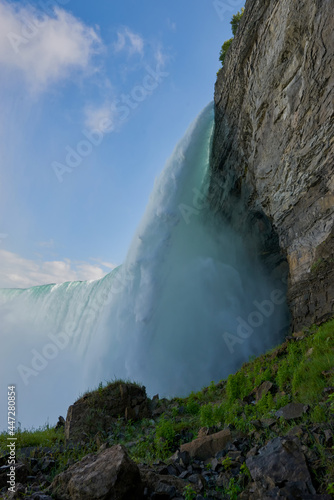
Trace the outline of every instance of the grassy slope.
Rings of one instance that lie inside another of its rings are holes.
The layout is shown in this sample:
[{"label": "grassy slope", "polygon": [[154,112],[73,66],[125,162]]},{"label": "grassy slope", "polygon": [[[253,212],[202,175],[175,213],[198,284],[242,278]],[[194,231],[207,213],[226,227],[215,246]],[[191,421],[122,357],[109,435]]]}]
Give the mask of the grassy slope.
[{"label": "grassy slope", "polygon": [[[37,430],[17,432],[17,448],[31,446],[40,448],[40,452],[35,449],[35,456],[43,456],[43,447],[51,448],[56,464],[50,475],[50,480],[70,464],[80,459],[88,453],[96,451],[101,444],[106,441],[110,444],[122,443],[128,447],[130,455],[136,462],[151,463],[159,459],[166,459],[182,442],[186,442],[196,437],[201,426],[212,427],[216,430],[231,425],[245,432],[253,443],[261,444],[278,435],[284,435],[297,424],[293,420],[291,424],[281,418],[277,419],[274,426],[259,430],[256,420],[267,418],[273,418],[276,411],[289,402],[302,402],[309,405],[309,411],[297,423],[310,430],[317,423],[327,422],[327,427],[333,431],[334,411],[334,395],[329,395],[331,391],[323,391],[327,387],[334,387],[334,319],[318,327],[314,326],[289,339],[280,346],[244,364],[238,372],[217,384],[212,383],[204,389],[185,398],[175,398],[171,400],[162,400],[158,403],[163,411],[162,415],[154,420],[144,420],[138,423],[126,423],[120,418],[108,435],[99,435],[94,437],[89,445],[65,448],[63,432],[49,427]],[[324,485],[324,492],[334,481],[334,464],[333,453],[312,438],[310,433],[309,449],[316,449],[322,463],[321,476],[316,479]],[[264,381],[272,381],[275,390],[265,395],[256,404],[252,397],[245,398]],[[0,452],[5,452],[7,435],[4,433],[0,435]],[[103,390],[101,384],[96,392]]]}]

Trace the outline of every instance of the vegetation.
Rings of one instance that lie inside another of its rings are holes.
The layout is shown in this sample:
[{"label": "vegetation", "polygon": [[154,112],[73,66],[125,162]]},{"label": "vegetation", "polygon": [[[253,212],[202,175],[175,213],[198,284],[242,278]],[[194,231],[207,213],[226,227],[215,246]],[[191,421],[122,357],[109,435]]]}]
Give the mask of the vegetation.
[{"label": "vegetation", "polygon": [[[101,444],[106,442],[110,445],[120,443],[126,445],[132,458],[138,463],[152,463],[160,459],[166,460],[183,443],[196,438],[201,427],[211,427],[214,431],[229,426],[243,431],[252,437],[257,431],[255,424],[258,419],[274,419],[275,425],[262,430],[257,437],[259,443],[264,445],[269,439],[286,434],[297,423],[275,417],[276,411],[290,402],[301,402],[309,405],[309,411],[302,416],[298,423],[309,430],[308,447],[315,451],[319,458],[320,468],[313,472],[317,484],[322,484],[322,492],[332,492],[334,483],[334,458],[322,441],[314,438],[312,431],[314,425],[323,422],[333,431],[334,407],[334,395],[323,390],[327,387],[334,387],[334,319],[318,327],[313,326],[266,353],[244,364],[238,372],[217,383],[212,382],[209,386],[196,393],[192,392],[188,397],[163,400],[159,402],[164,411],[162,415],[153,419],[145,419],[139,422],[126,422],[122,417],[117,420],[108,434],[96,436],[89,444],[70,447],[65,445],[63,431],[47,426],[37,430],[17,432],[17,448],[35,447],[34,456],[37,460],[45,456],[45,448],[54,461],[54,466],[49,474],[50,479],[73,463],[89,453],[96,452]],[[242,465],[238,476],[232,478],[227,487],[221,491],[231,499],[237,497],[249,480],[249,472],[246,465]],[[254,389],[258,388],[264,380],[273,383],[273,390],[263,395],[261,399],[256,400]],[[94,391],[85,395],[93,403],[98,398],[103,397],[104,391],[111,390],[108,384],[105,388],[101,385]],[[7,434],[3,432],[0,436],[0,452],[6,454]],[[221,463],[226,471],[230,470],[232,462],[229,456],[224,456]],[[193,498],[193,492],[190,487],[184,493],[188,499]],[[112,381],[112,387],[116,387],[121,381]]]},{"label": "vegetation", "polygon": [[227,53],[230,46],[233,41],[233,38],[230,38],[223,43],[220,53],[219,59],[222,65],[223,66],[224,66],[225,58]]},{"label": "vegetation", "polygon": [[[50,425],[46,425],[38,429],[26,430],[19,430],[14,434],[17,439],[16,444],[17,448],[30,447],[38,446],[41,447],[52,447],[56,443],[63,440],[63,430],[57,430],[53,427],[48,426]],[[7,433],[0,433],[0,451],[4,452],[8,443],[7,438]]]},{"label": "vegetation", "polygon": [[195,490],[193,489],[191,485],[187,485],[184,490],[185,500],[192,500],[196,499],[197,494]]},{"label": "vegetation", "polygon": [[130,379],[126,380],[116,378],[106,381],[104,385],[101,381],[97,388],[87,391],[79,397],[87,399],[93,403],[97,400],[106,396],[110,393],[115,392],[113,391],[119,392],[120,385],[125,384],[133,384],[137,386],[137,387],[141,387],[141,384],[131,380]]},{"label": "vegetation", "polygon": [[232,27],[232,31],[233,37],[230,39],[225,41],[222,46],[220,53],[219,59],[221,62],[223,67],[224,64],[226,55],[229,48],[233,40],[239,26],[242,17],[244,13],[244,8],[242,8],[241,11],[237,12],[232,18],[230,22],[230,23]]}]

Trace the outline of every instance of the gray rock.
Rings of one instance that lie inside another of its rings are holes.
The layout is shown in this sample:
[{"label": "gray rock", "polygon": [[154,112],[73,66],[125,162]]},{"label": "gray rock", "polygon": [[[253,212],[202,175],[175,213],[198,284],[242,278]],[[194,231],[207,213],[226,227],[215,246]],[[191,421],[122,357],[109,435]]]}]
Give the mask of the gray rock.
[{"label": "gray rock", "polygon": [[176,493],[176,489],[174,485],[169,484],[161,482],[160,482],[156,484],[154,493],[151,497],[152,499],[156,499],[156,500],[164,498],[172,498],[174,497]]},{"label": "gray rock", "polygon": [[333,445],[333,434],[331,430],[329,429],[325,429],[324,432],[326,446],[329,447]]},{"label": "gray rock", "polygon": [[[15,466],[15,479],[17,483],[25,483],[29,474],[29,470],[28,470],[27,466],[21,463],[17,463]],[[9,464],[4,466],[0,467],[0,489],[6,486],[8,486],[7,482],[10,478],[6,475],[10,472],[10,468]]]},{"label": "gray rock", "polygon": [[304,493],[314,494],[315,492],[307,465],[303,454],[297,440],[287,439],[277,437],[269,442],[266,446],[260,449],[258,455],[247,458],[246,463],[253,480],[257,482],[264,487],[272,489],[280,485],[285,482],[303,484]]},{"label": "gray rock", "polygon": [[149,408],[149,402],[146,395],[145,387],[139,387],[137,384],[128,384],[111,384],[101,389],[85,395],[69,407],[65,425],[65,436],[67,441],[78,442],[86,442],[96,435],[97,429],[97,423],[100,430],[107,432],[119,416],[134,421],[151,416]]},{"label": "gray rock", "polygon": [[185,467],[186,467],[189,465],[190,461],[190,456],[188,452],[189,451],[183,451],[177,450],[171,458],[174,461],[180,464]]},{"label": "gray rock", "polygon": [[286,419],[287,420],[294,419],[302,417],[302,415],[308,411],[308,406],[301,403],[290,403],[278,410],[275,414],[276,417],[282,417]]},{"label": "gray rock", "polygon": [[[140,471],[142,479],[145,489],[150,498],[154,498],[153,495],[155,495],[155,498],[169,498],[166,495],[173,493],[174,496],[182,496],[183,491],[187,484],[190,484],[186,480],[172,476],[166,475],[162,475],[157,473],[151,468],[147,466],[140,466]],[[198,488],[195,484],[194,489],[199,492]]]},{"label": "gray rock", "polygon": [[258,401],[269,392],[270,392],[273,386],[273,384],[269,381],[264,381],[255,391],[255,397],[256,401]]},{"label": "gray rock", "polygon": [[119,444],[96,455],[90,454],[83,458],[80,462],[76,463],[64,472],[56,476],[50,487],[54,497],[63,500],[104,500],[108,498],[118,500],[137,500],[141,498],[143,489],[140,473],[138,467],[128,456],[125,448]]},{"label": "gray rock", "polygon": [[202,460],[205,460],[215,456],[218,452],[224,449],[232,440],[232,435],[229,429],[223,429],[222,431],[196,439],[188,443],[181,445],[180,449],[181,453],[187,451],[185,452],[189,453],[190,458],[194,458]]},{"label": "gray rock", "polygon": [[268,267],[274,270],[276,275],[287,279],[287,269],[281,266],[286,254],[289,267],[289,283],[288,294],[292,315],[293,328],[297,330],[310,324],[323,321],[333,316],[334,308],[334,174],[333,166],[334,146],[333,92],[334,84],[334,12],[332,0],[317,1],[305,0],[281,0],[277,2],[266,0],[247,0],[244,13],[239,29],[226,57],[224,67],[218,74],[215,90],[215,129],[212,158],[211,199],[213,207],[228,218],[245,235],[252,234],[259,244],[259,251]]}]

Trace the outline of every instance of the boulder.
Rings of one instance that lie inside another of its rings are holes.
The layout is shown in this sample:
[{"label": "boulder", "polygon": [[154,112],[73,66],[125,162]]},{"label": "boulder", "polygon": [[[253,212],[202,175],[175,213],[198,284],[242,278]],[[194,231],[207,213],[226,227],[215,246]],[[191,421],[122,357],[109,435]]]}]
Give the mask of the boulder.
[{"label": "boulder", "polygon": [[258,455],[247,458],[246,463],[253,480],[266,489],[274,489],[284,484],[292,487],[292,483],[300,489],[306,494],[315,494],[310,475],[304,456],[297,439],[286,439],[278,437],[268,442],[266,446],[260,449]]},{"label": "boulder", "polygon": [[255,391],[255,397],[256,401],[258,401],[264,396],[272,389],[273,385],[270,381],[264,381]]},{"label": "boulder", "polygon": [[[29,470],[28,470],[27,466],[22,463],[16,463],[15,466],[15,479],[17,483],[25,483],[29,474]],[[0,468],[0,489],[7,486],[8,487],[9,476],[8,475],[10,471],[10,467],[9,465],[5,465],[1,467]]]},{"label": "boulder", "polygon": [[180,452],[188,452],[190,457],[191,458],[195,458],[201,460],[205,460],[209,458],[214,457],[217,453],[225,448],[227,444],[232,441],[232,437],[231,433],[229,429],[225,429],[221,431],[211,435],[203,436],[194,440],[189,443],[183,444],[180,448]]},{"label": "boulder", "polygon": [[145,387],[141,387],[136,384],[131,384],[113,383],[95,391],[88,393],[81,398],[69,407],[65,425],[65,437],[67,441],[78,442],[86,442],[96,435],[97,431],[106,432],[110,431],[114,422],[120,417],[133,421],[152,416],[149,407],[149,403],[146,393]]},{"label": "boulder", "polygon": [[[181,497],[185,488],[189,483],[186,480],[172,476],[164,475],[157,473],[150,468],[146,466],[140,466],[140,470],[143,486],[144,484],[145,489],[152,499],[165,499],[174,498],[179,495]],[[198,490],[197,486],[193,485],[193,486],[196,491]]]},{"label": "boulder", "polygon": [[276,417],[282,417],[286,419],[287,420],[294,419],[302,417],[302,415],[308,411],[308,406],[301,403],[290,403],[278,410],[275,414]]},{"label": "boulder", "polygon": [[98,454],[89,454],[80,461],[76,463],[60,474],[56,476],[50,487],[50,489],[54,497],[59,500],[139,500],[142,496],[143,491],[139,468],[128,456],[125,448],[120,445],[116,445]]},{"label": "boulder", "polygon": [[182,466],[187,467],[190,463],[190,456],[188,452],[187,451],[183,451],[177,450],[171,458],[172,461],[177,463],[181,465]]},{"label": "boulder", "polygon": [[269,381],[264,381],[260,386],[254,389],[247,395],[243,398],[242,402],[247,404],[251,404],[254,401],[258,401],[265,395],[270,391],[272,391],[273,385],[274,384]]},{"label": "boulder", "polygon": [[239,498],[242,500],[254,500],[256,497],[256,500],[274,500],[272,499],[282,500],[331,500],[332,496],[325,494],[310,494],[304,492],[304,485],[301,483],[290,483],[285,484],[282,488],[277,487],[267,490],[259,486],[255,483],[253,483],[240,494]]}]

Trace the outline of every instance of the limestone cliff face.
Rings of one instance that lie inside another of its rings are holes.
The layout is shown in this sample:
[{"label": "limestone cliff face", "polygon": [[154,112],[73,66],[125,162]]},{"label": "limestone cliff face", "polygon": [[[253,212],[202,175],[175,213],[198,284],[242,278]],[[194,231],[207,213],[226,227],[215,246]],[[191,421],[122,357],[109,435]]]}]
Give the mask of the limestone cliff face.
[{"label": "limestone cliff face", "polygon": [[247,0],[244,15],[237,34],[225,61],[225,66],[218,74],[215,91],[216,126],[213,147],[213,166],[211,189],[213,205],[243,231],[255,233],[263,242],[263,253],[271,254],[273,264],[277,265],[281,262],[275,238],[289,265],[289,280],[288,295],[294,328],[324,320],[334,314],[334,122],[333,103],[334,73],[334,0]]}]

